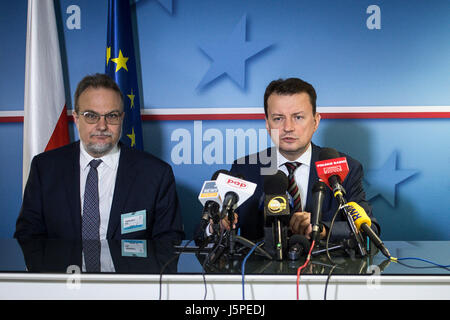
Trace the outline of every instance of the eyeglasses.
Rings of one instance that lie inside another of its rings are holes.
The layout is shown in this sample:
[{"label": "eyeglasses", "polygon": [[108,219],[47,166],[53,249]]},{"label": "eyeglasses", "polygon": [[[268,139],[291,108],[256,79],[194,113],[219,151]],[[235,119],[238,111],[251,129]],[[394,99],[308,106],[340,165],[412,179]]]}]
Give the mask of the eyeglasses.
[{"label": "eyeglasses", "polygon": [[119,112],[115,111],[105,114],[102,115],[95,112],[90,111],[86,111],[78,114],[82,115],[85,119],[88,124],[95,124],[99,121],[102,116],[104,117],[107,124],[116,125],[120,124],[123,112]]}]

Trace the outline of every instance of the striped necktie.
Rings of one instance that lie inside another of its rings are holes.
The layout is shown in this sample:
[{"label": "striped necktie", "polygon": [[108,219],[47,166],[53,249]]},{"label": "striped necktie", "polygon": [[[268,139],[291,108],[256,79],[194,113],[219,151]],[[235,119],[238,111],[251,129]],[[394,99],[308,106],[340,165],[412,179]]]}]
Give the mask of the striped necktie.
[{"label": "striped necktie", "polygon": [[294,208],[293,208],[295,213],[296,212],[301,211],[301,202],[300,193],[299,189],[295,180],[295,175],[294,173],[297,168],[302,164],[298,162],[286,162],[285,165],[287,168],[289,173],[288,178],[288,191],[291,196],[293,200]]}]

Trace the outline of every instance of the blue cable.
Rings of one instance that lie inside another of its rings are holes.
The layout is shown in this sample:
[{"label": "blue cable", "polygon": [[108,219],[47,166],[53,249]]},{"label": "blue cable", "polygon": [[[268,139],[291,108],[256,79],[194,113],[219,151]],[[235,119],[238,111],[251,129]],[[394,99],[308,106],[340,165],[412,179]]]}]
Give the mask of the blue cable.
[{"label": "blue cable", "polygon": [[407,257],[403,258],[393,258],[395,259],[394,261],[411,260],[416,260],[428,263],[434,265],[438,267],[445,268],[449,268],[450,266],[450,265],[443,265],[433,262],[432,261],[420,258],[412,257]]},{"label": "blue cable", "polygon": [[242,268],[242,300],[245,300],[245,283],[244,279],[245,275],[245,265],[247,260],[254,251],[263,241],[260,241],[253,246],[244,259],[242,263],[241,270]]}]

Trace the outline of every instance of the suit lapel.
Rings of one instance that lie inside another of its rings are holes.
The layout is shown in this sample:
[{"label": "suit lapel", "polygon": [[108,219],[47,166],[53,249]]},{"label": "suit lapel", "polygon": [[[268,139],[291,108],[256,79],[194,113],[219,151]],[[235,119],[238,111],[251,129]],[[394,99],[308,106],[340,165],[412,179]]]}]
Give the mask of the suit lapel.
[{"label": "suit lapel", "polygon": [[133,156],[133,150],[123,144],[119,144],[121,150],[115,183],[113,199],[110,214],[107,235],[107,239],[113,239],[117,232],[120,231],[120,216],[124,213],[126,202],[131,191],[130,190],[137,173],[136,167],[134,166],[135,160]]},{"label": "suit lapel", "polygon": [[62,174],[66,193],[68,201],[68,207],[70,211],[70,216],[74,227],[73,232],[75,239],[81,239],[81,211],[80,188],[80,154],[79,141],[72,144],[72,147],[68,151],[65,158],[66,158],[65,164],[63,164],[63,172]]},{"label": "suit lapel", "polygon": [[320,147],[317,146],[312,143],[311,144],[312,148],[312,152],[310,166],[310,170],[308,183],[307,202],[305,208],[306,211],[311,212],[313,208],[314,204],[313,205],[312,189],[314,185],[318,180],[319,179],[317,173],[315,164],[318,160],[319,159]]}]

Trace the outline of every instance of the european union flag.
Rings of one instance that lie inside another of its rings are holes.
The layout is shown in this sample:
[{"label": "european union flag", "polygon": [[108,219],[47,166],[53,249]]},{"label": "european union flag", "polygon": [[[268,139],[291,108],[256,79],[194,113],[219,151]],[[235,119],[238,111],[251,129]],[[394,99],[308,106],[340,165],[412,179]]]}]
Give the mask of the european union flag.
[{"label": "european union flag", "polygon": [[131,19],[130,0],[109,0],[108,9],[107,44],[105,73],[112,77],[118,84],[124,96],[124,109],[125,115],[123,125],[121,141],[128,146],[142,150],[143,146],[142,129],[140,109],[140,98],[137,77],[137,73]]}]

